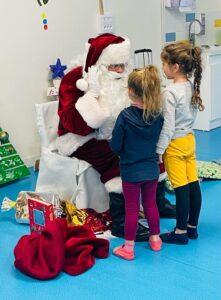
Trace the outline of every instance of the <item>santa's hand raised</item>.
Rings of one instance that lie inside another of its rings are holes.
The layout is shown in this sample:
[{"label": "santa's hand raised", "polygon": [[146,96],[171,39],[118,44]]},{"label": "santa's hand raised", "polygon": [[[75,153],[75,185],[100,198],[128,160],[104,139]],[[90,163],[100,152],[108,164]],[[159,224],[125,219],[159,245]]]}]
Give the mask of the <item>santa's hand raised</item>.
[{"label": "santa's hand raised", "polygon": [[101,71],[95,66],[91,66],[88,70],[88,86],[89,84],[88,92],[90,92],[95,97],[99,97],[100,93],[101,87],[99,83],[99,77],[101,73]]},{"label": "santa's hand raised", "polygon": [[111,115],[109,110],[106,106],[101,104],[98,98],[100,94],[101,87],[99,83],[99,77],[101,73],[101,71],[95,66],[91,66],[88,70],[88,74],[87,78],[88,88],[87,92],[81,97],[76,102],[75,106],[77,110],[80,114],[83,119],[87,124],[90,128],[97,129],[101,126],[109,119]]}]

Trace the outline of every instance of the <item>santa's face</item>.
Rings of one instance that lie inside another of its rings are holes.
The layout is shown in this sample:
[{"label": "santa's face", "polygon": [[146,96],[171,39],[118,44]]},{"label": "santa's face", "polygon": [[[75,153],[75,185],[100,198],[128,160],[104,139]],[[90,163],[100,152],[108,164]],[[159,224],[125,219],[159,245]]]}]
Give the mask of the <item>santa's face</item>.
[{"label": "santa's face", "polygon": [[112,64],[108,66],[108,71],[115,72],[119,74],[122,74],[125,70],[125,64]]},{"label": "santa's face", "polygon": [[111,117],[99,128],[99,134],[98,138],[103,139],[107,139],[111,138],[112,131],[117,118],[119,114],[122,110],[130,105],[130,100],[128,95],[127,82],[128,76],[130,72],[129,66],[124,64],[125,65],[119,64],[120,65],[100,66],[101,74],[99,80],[101,88],[100,97],[99,95],[99,101],[101,105],[106,107],[110,112]]},{"label": "santa's face", "polygon": [[99,79],[101,90],[99,102],[108,107],[112,115],[116,118],[122,109],[128,106],[129,102],[127,87],[127,82],[128,76],[130,72],[128,65],[124,64],[117,64],[113,65],[105,66],[100,66],[101,73]]}]

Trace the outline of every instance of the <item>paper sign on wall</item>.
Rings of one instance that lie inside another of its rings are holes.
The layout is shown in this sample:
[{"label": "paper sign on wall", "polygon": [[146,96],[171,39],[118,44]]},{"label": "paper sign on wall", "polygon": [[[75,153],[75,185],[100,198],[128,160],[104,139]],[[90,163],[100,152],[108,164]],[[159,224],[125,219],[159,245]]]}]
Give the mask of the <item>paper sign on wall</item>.
[{"label": "paper sign on wall", "polygon": [[180,10],[182,12],[190,12],[195,10],[196,8],[196,0],[181,0],[180,3],[179,11]]}]

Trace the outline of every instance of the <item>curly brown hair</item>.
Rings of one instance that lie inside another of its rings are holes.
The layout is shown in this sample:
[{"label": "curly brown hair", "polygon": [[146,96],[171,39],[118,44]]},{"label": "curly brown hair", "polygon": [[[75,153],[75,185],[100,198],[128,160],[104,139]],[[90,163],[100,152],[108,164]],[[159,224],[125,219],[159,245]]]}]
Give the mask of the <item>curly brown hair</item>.
[{"label": "curly brown hair", "polygon": [[128,88],[132,90],[132,93],[130,93],[130,97],[132,100],[141,99],[143,106],[143,117],[146,122],[149,117],[156,118],[162,111],[162,107],[161,86],[161,82],[158,69],[155,66],[151,65],[141,69],[137,69],[130,73],[128,80]]},{"label": "curly brown hair", "polygon": [[198,111],[203,111],[205,107],[204,106],[200,94],[200,87],[202,76],[202,65],[201,52],[202,52],[200,47],[195,47],[193,48],[191,44],[186,42],[179,42],[173,43],[165,46],[161,54],[162,61],[167,63],[170,65],[178,64],[180,71],[184,74],[189,78],[194,74],[194,90],[191,103],[196,108],[200,110]]}]

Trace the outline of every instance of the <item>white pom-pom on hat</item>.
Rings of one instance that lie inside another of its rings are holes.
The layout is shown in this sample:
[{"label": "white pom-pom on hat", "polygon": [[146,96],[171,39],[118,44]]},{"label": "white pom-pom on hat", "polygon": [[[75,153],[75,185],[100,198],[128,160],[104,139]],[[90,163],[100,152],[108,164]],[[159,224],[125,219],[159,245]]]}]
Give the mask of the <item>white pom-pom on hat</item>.
[{"label": "white pom-pom on hat", "polygon": [[85,91],[84,92],[88,90],[88,81],[87,83],[86,79],[82,78],[82,79],[77,80],[76,84],[77,88],[81,90],[81,91]]}]

